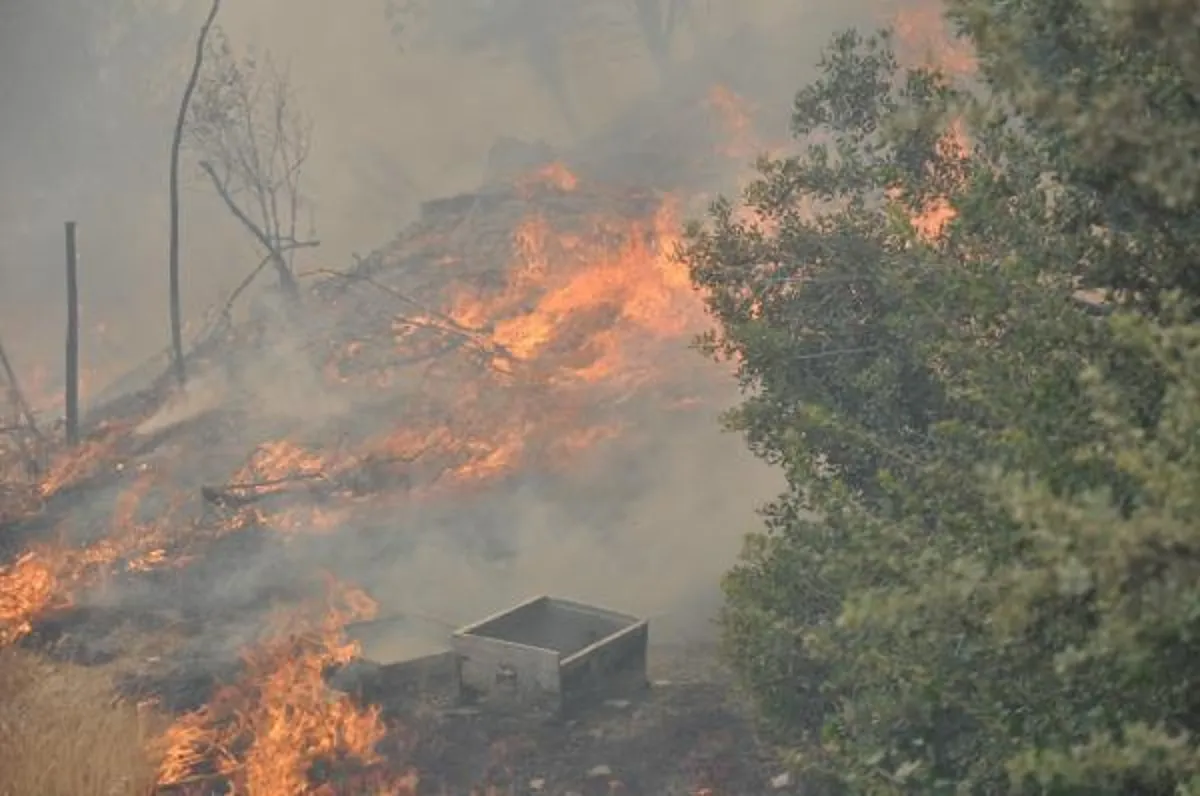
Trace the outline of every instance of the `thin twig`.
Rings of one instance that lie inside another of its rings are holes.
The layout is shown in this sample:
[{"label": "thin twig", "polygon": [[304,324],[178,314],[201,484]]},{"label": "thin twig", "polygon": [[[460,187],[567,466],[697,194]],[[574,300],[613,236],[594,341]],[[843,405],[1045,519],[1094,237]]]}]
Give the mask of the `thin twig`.
[{"label": "thin twig", "polygon": [[284,265],[282,258],[279,253],[277,247],[263,229],[253,221],[237,203],[222,180],[218,176],[212,164],[207,161],[200,161],[199,166],[210,178],[217,193],[237,220],[254,236],[256,240],[268,250],[271,261],[277,261],[277,265]]},{"label": "thin twig", "polygon": [[463,326],[448,316],[429,308],[415,299],[365,274],[344,272],[331,269],[314,269],[298,275],[302,277],[313,276],[326,276],[351,282],[362,281],[382,291],[431,318],[435,319],[438,323],[429,323],[403,317],[404,321],[414,326],[441,331],[458,336],[474,344],[478,348],[489,354],[498,353],[514,361],[517,359],[502,345],[491,340],[484,329],[474,329]]},{"label": "thin twig", "polygon": [[[233,306],[240,296],[273,259],[273,254],[268,254],[260,262],[242,281],[232,292],[226,302],[221,312],[221,317],[228,319],[231,315]],[[280,246],[280,253],[290,252],[304,248],[317,248],[321,242],[315,239],[310,241],[293,241]]]},{"label": "thin twig", "polygon": [[0,365],[3,369],[8,382],[11,399],[25,420],[29,430],[40,443],[45,441],[39,429],[31,409],[24,396],[11,363],[7,355],[2,342],[0,342]]}]

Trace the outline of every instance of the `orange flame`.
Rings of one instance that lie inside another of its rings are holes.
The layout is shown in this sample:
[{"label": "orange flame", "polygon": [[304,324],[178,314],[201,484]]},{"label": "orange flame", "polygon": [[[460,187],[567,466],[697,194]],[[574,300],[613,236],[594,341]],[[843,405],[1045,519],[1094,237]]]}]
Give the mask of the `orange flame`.
[{"label": "orange flame", "polygon": [[[517,245],[522,261],[514,269],[516,276],[500,296],[484,301],[461,297],[449,314],[463,326],[480,326],[493,317],[491,340],[517,360],[528,362],[548,353],[558,354],[559,365],[567,344],[584,341],[563,339],[571,320],[605,308],[616,316],[603,334],[586,342],[593,350],[578,364],[565,366],[563,377],[592,382],[616,375],[624,361],[623,345],[638,340],[676,338],[695,328],[704,315],[684,267],[671,256],[680,234],[675,204],[667,201],[648,225],[634,225],[626,230],[612,230],[599,221],[594,242],[556,236],[543,218],[534,217],[517,230]],[[542,295],[524,311],[534,290]],[[622,240],[617,246],[605,245],[614,235]],[[548,273],[550,261],[556,273]]]},{"label": "orange flame", "polygon": [[762,146],[755,132],[750,104],[727,87],[722,85],[715,85],[709,91],[705,103],[716,115],[722,130],[725,143],[720,147],[720,154],[730,158],[744,160],[755,157],[762,150]]},{"label": "orange flame", "polygon": [[[665,199],[650,217],[638,222],[597,216],[579,232],[557,233],[545,215],[535,214],[519,224],[512,234],[513,259],[506,284],[481,297],[463,288],[450,297],[445,315],[455,327],[472,331],[490,354],[490,370],[477,371],[465,381],[455,377],[452,411],[430,407],[429,413],[414,412],[416,420],[370,443],[359,457],[408,463],[418,458],[437,459],[438,481],[442,488],[484,482],[512,472],[536,458],[543,463],[561,464],[574,452],[617,434],[613,424],[587,421],[588,407],[603,395],[621,395],[662,373],[661,358],[704,325],[706,313],[685,269],[674,257],[681,231],[676,203]],[[424,415],[437,421],[419,422]]]},{"label": "orange flame", "polygon": [[149,469],[141,472],[133,485],[119,495],[110,522],[110,535],[96,542],[82,546],[74,546],[64,542],[34,546],[7,566],[0,567],[0,645],[12,643],[29,632],[36,617],[46,611],[69,606],[76,590],[108,574],[113,564],[122,560],[126,571],[150,569],[165,563],[166,530],[179,507],[179,502],[167,508],[152,522],[141,521],[138,516],[141,501],[156,481],[157,475]]},{"label": "orange flame", "polygon": [[[937,159],[929,168],[936,178],[950,185],[961,185],[966,178],[965,163],[971,156],[971,144],[964,121],[960,117],[951,121],[935,146]],[[909,220],[919,239],[927,243],[932,243],[941,239],[947,226],[958,216],[957,211],[946,197],[938,196],[923,201],[919,206],[910,210]],[[894,202],[900,202],[903,198],[898,188],[888,192],[888,198]]]},{"label": "orange flame", "polygon": [[894,12],[892,23],[897,39],[897,55],[901,62],[909,66],[936,69],[950,77],[969,77],[977,73],[978,67],[976,54],[968,41],[955,35],[951,30],[944,15],[944,6],[939,2],[922,2],[918,4],[908,4]]},{"label": "orange flame", "polygon": [[518,181],[518,188],[524,193],[529,194],[538,188],[549,188],[564,192],[574,191],[578,186],[578,179],[565,165],[559,162],[555,162],[546,165]]},{"label": "orange flame", "polygon": [[[308,613],[298,612],[281,619],[281,625],[271,637],[244,655],[244,673],[237,683],[220,690],[206,707],[182,717],[166,732],[167,750],[158,774],[161,786],[202,779],[205,766],[211,767],[214,777],[229,780],[235,791],[262,796],[288,796],[316,792],[311,778],[314,767],[320,764],[337,765],[351,760],[364,767],[381,761],[375,747],[387,734],[377,708],[358,709],[347,696],[332,696],[323,679],[330,666],[348,663],[358,654],[357,644],[346,641],[343,630],[347,622],[369,618],[375,614],[376,604],[361,591],[331,582],[329,599],[324,611],[314,625]],[[374,789],[355,789],[354,793],[405,794],[414,792],[416,778],[409,774],[399,780],[375,784]]]},{"label": "orange flame", "polygon": [[105,429],[89,438],[84,440],[76,447],[60,451],[53,457],[46,471],[38,483],[37,492],[44,500],[95,475],[102,467],[109,465],[118,445],[124,440],[127,428],[114,426]]}]

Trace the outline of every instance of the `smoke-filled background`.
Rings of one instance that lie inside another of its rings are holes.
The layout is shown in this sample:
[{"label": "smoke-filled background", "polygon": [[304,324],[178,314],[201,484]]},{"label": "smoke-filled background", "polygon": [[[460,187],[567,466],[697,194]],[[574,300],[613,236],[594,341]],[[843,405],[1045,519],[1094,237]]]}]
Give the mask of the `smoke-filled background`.
[{"label": "smoke-filled background", "polygon": [[[643,124],[629,120],[602,145],[614,171],[673,110],[670,90],[725,82],[769,115],[767,135],[782,137],[791,94],[811,72],[817,50],[836,26],[871,18],[869,4],[767,0],[693,0],[672,41],[671,62],[660,69],[638,29],[634,0],[449,2],[402,16],[406,29],[394,34],[384,0],[358,0],[333,7],[319,0],[244,0],[227,3],[218,20],[236,47],[268,52],[289,69],[303,110],[314,122],[313,152],[305,180],[322,249],[309,261],[341,265],[352,251],[364,253],[396,233],[421,200],[472,189],[481,179],[488,150],[499,135],[542,140],[564,147],[587,145],[639,106]],[[166,344],[167,171],[170,136],[197,29],[209,4],[182,0],[7,0],[0,8],[0,308],[5,336],[24,370],[39,364],[57,373],[63,338],[63,221],[79,222],[87,365],[99,375],[157,351]],[[218,202],[193,164],[184,159],[184,298],[190,319],[228,291],[257,259],[252,243]]]},{"label": "smoke-filled background", "polygon": [[[300,106],[313,123],[312,154],[304,175],[319,249],[299,253],[297,269],[339,268],[385,243],[415,217],[422,201],[476,189],[484,180],[489,151],[503,137],[545,142],[559,150],[584,178],[685,193],[685,208],[695,213],[712,191],[736,189],[755,151],[722,160],[692,139],[696,109],[712,87],[722,86],[754,109],[750,142],[785,142],[791,95],[812,75],[818,51],[832,31],[845,25],[887,21],[883,3],[785,0],[693,0],[666,47],[646,39],[634,0],[442,0],[391,16],[384,0],[227,0],[218,20],[234,48],[268,54],[287,67]],[[79,223],[85,406],[111,382],[166,346],[167,171],[170,136],[196,33],[209,3],[194,0],[3,0],[0,17],[0,334],[29,390],[41,405],[54,407],[63,350],[63,221]],[[457,624],[536,592],[551,592],[660,618],[657,633],[707,637],[719,580],[755,519],[751,510],[779,490],[779,476],[746,454],[742,440],[719,432],[717,413],[737,399],[729,375],[713,367],[705,408],[682,417],[639,403],[635,425],[646,438],[635,458],[599,446],[572,476],[582,486],[566,494],[527,478],[450,507],[422,505],[395,511],[393,538],[377,533],[313,545],[306,555],[367,588],[388,611],[413,610]],[[182,170],[184,307],[193,325],[253,267],[260,255],[185,152]],[[250,369],[257,423],[338,424],[357,412],[323,391],[280,339]],[[220,574],[209,590],[223,600],[260,592],[263,579],[286,580],[294,570],[266,552]],[[182,418],[227,400],[221,374],[200,374]],[[662,369],[698,367],[685,337],[662,355]],[[680,157],[713,167],[681,175]],[[192,490],[203,478],[199,466],[179,479]],[[199,450],[184,445],[176,455],[201,459]],[[174,422],[164,414],[149,430]]]}]

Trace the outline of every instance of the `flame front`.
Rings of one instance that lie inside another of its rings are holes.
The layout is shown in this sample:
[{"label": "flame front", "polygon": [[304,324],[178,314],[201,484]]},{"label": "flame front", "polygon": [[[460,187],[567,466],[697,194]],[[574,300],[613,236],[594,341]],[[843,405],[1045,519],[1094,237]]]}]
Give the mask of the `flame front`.
[{"label": "flame front", "polygon": [[[374,435],[330,446],[294,439],[250,439],[251,451],[217,491],[218,518],[182,520],[183,499],[158,467],[117,469],[124,486],[111,510],[108,535],[98,541],[69,543],[71,528],[59,526],[59,542],[32,547],[0,572],[0,645],[28,633],[39,615],[68,605],[109,572],[135,572],[187,563],[187,555],[218,536],[248,529],[286,532],[282,543],[293,544],[302,532],[336,532],[352,524],[361,508],[377,511],[386,501],[430,498],[495,481],[531,468],[561,469],[598,444],[621,435],[630,419],[616,410],[644,389],[669,386],[659,408],[694,406],[697,369],[685,343],[708,324],[704,307],[675,251],[682,237],[678,197],[622,193],[589,184],[555,162],[517,181],[514,205],[538,209],[503,228],[512,252],[498,282],[484,289],[459,274],[464,261],[433,232],[420,239],[427,262],[449,276],[437,301],[351,341],[341,340],[323,370],[333,388],[370,387],[379,403],[395,402],[388,428]],[[417,786],[414,776],[381,778],[377,747],[387,732],[378,712],[329,693],[324,678],[329,668],[346,663],[358,653],[343,631],[347,623],[371,617],[375,609],[365,593],[336,583],[318,610],[297,609],[243,655],[242,674],[200,710],[180,717],[170,729],[158,780],[163,787],[226,781],[236,792],[265,796],[333,792],[320,784],[326,769],[358,771],[354,793],[409,794]],[[133,459],[136,423],[110,429],[57,459],[34,491],[47,504],[90,479]],[[392,361],[410,361],[430,343],[415,331],[424,328],[470,344],[425,368],[435,387],[403,393],[414,371],[390,362],[358,383],[348,373],[384,338]],[[709,97],[731,140],[723,154],[743,159],[763,149],[752,133],[747,105],[720,86]],[[165,495],[168,506],[152,508]]]},{"label": "flame front", "polygon": [[[553,380],[593,382],[629,375],[630,354],[645,343],[681,337],[703,317],[685,268],[672,257],[678,238],[679,225],[674,202],[667,201],[651,221],[620,230],[599,219],[591,240],[557,236],[545,219],[535,216],[524,223],[515,235],[521,259],[506,290],[492,300],[459,299],[449,313],[461,325],[475,327],[490,325],[492,342],[518,362],[531,363],[543,357],[552,360],[553,370],[542,374]],[[595,321],[597,312],[610,317],[599,334],[587,338],[585,329],[572,329],[573,321]],[[511,364],[500,360],[496,364],[506,368]]]},{"label": "flame front", "polygon": [[[439,461],[440,483],[446,486],[480,483],[515,472],[528,465],[561,465],[573,453],[619,433],[619,423],[598,418],[597,407],[624,397],[645,383],[671,373],[664,361],[680,355],[688,338],[703,328],[705,311],[684,267],[674,256],[681,229],[676,201],[667,197],[648,218],[631,221],[600,216],[589,220],[583,232],[559,232],[545,215],[533,214],[520,223],[512,234],[512,259],[504,286],[482,294],[464,287],[451,294],[444,316],[455,329],[470,330],[478,347],[487,351],[487,367],[464,377],[456,370],[453,391],[412,412],[404,425],[372,441],[359,457],[407,462],[420,458]],[[556,189],[579,184],[558,164],[551,171]]]},{"label": "flame front", "polygon": [[207,706],[178,720],[167,732],[168,748],[160,768],[159,784],[170,785],[220,778],[229,782],[236,792],[265,796],[289,796],[313,792],[314,769],[324,765],[344,768],[351,762],[361,775],[354,780],[353,793],[399,796],[413,792],[416,783],[412,776],[388,777],[371,767],[382,760],[375,748],[387,733],[377,708],[358,708],[345,696],[331,697],[323,677],[329,668],[349,662],[357,653],[357,645],[346,640],[343,630],[348,622],[370,618],[375,612],[375,604],[362,591],[331,582],[329,599],[314,623],[310,614],[299,610],[283,618],[271,637],[244,655],[244,672],[239,682],[221,689]]},{"label": "flame front", "polygon": [[[158,475],[150,470],[143,471],[131,486],[120,494],[113,509],[108,535],[91,544],[73,545],[63,541],[35,546],[27,550],[11,564],[0,568],[0,646],[14,642],[29,632],[36,617],[44,612],[70,605],[76,590],[106,576],[116,563],[121,562],[125,571],[146,570],[165,563],[164,548],[168,543],[168,526],[173,520],[178,503],[160,512],[152,522],[140,519],[141,500],[158,482]],[[92,449],[85,447],[82,455],[91,457]]]}]

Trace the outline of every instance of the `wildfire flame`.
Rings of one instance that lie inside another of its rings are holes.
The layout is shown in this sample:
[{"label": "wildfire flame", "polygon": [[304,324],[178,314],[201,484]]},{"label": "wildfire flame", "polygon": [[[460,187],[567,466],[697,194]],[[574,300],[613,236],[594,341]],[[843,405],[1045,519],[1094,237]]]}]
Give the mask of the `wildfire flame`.
[{"label": "wildfire flame", "polygon": [[[549,352],[555,355],[558,373],[546,374],[548,378],[592,382],[614,377],[627,363],[627,346],[643,334],[652,340],[675,338],[692,328],[702,316],[685,268],[672,259],[680,228],[675,204],[667,201],[648,225],[637,224],[626,230],[613,230],[599,220],[593,241],[556,236],[544,218],[534,216],[516,232],[521,256],[507,289],[490,301],[462,297],[448,313],[461,325],[471,327],[490,326],[492,341],[516,360],[528,363]],[[573,319],[585,317],[596,310],[608,310],[616,316],[599,338],[585,341],[562,340]],[[591,348],[575,362],[561,362],[567,345],[583,341]],[[615,238],[621,241],[616,247],[594,243]],[[532,307],[524,309],[532,295],[541,294]],[[553,274],[546,264],[555,263]]]},{"label": "wildfire flame", "polygon": [[[929,168],[934,177],[950,185],[961,185],[966,178],[964,165],[971,155],[971,144],[963,119],[953,119],[934,147],[937,159]],[[946,228],[957,216],[957,211],[945,196],[936,196],[922,201],[919,206],[909,209],[909,221],[918,238],[926,243],[935,243],[942,238]],[[904,198],[898,188],[888,191],[888,199],[899,204]]]},{"label": "wildfire flame", "polygon": [[[617,399],[662,373],[663,343],[677,348],[679,341],[703,328],[705,313],[684,266],[673,257],[681,236],[677,202],[666,197],[651,217],[634,223],[598,216],[583,233],[558,233],[546,216],[534,213],[517,226],[512,235],[512,259],[505,285],[484,295],[465,288],[450,297],[444,315],[455,328],[469,330],[488,355],[488,370],[455,382],[454,394],[436,401],[451,400],[451,409],[413,411],[413,420],[369,443],[357,458],[409,462],[432,450],[445,464],[439,481],[445,488],[485,482],[537,461],[557,463],[620,431],[611,422],[588,420],[588,408],[607,396]],[[534,175],[540,181],[552,175],[556,189],[579,184],[559,163]]]},{"label": "wildfire flame", "polygon": [[114,426],[103,430],[99,433],[81,442],[79,446],[71,450],[56,452],[37,486],[37,493],[41,498],[46,499],[82,482],[95,474],[104,467],[112,465],[112,459],[117,447],[123,439],[127,428],[120,426]]},{"label": "wildfire flame", "polygon": [[222,778],[230,782],[235,791],[260,796],[289,796],[313,792],[313,767],[354,760],[362,770],[352,792],[397,796],[415,792],[415,777],[387,778],[371,767],[382,760],[375,748],[387,733],[377,708],[358,708],[345,696],[331,698],[323,677],[330,667],[350,662],[358,651],[356,644],[345,639],[343,629],[348,622],[373,617],[377,605],[361,591],[331,581],[326,608],[314,625],[310,615],[301,611],[282,618],[279,627],[265,642],[244,654],[244,673],[238,682],[221,689],[206,707],[181,717],[166,733],[167,749],[159,771],[159,784],[170,785]]},{"label": "wildfire flame", "polygon": [[139,519],[140,501],[157,483],[156,474],[149,470],[142,473],[129,488],[119,495],[109,525],[111,534],[93,543],[78,547],[64,542],[34,546],[26,551],[11,564],[0,568],[0,646],[14,642],[29,632],[36,617],[44,612],[70,605],[75,591],[104,577],[118,561],[126,571],[145,570],[165,563],[165,546],[168,542],[167,529],[179,504],[162,511],[152,522]]},{"label": "wildfire flame", "polygon": [[729,158],[744,160],[757,156],[762,148],[754,128],[751,105],[724,85],[715,85],[709,90],[706,102],[707,107],[714,112],[723,130],[725,143],[720,149],[720,153]]},{"label": "wildfire flame", "polygon": [[[499,286],[486,291],[458,283],[437,310],[396,323],[382,333],[400,354],[414,342],[413,328],[424,322],[469,337],[485,367],[460,366],[447,377],[452,392],[409,399],[397,427],[334,452],[288,439],[258,441],[229,485],[263,492],[299,483],[317,485],[344,500],[335,505],[244,505],[225,513],[214,535],[255,527],[290,532],[334,532],[346,526],[357,506],[352,478],[376,463],[399,469],[434,468],[438,488],[457,490],[490,482],[532,464],[556,467],[624,430],[608,410],[644,386],[671,378],[663,362],[689,357],[681,344],[708,324],[703,304],[674,252],[681,239],[680,201],[661,196],[652,210],[634,221],[598,210],[570,232],[558,229],[553,212],[534,211],[511,231],[512,259]],[[381,778],[377,747],[387,732],[378,711],[329,694],[324,678],[328,668],[349,662],[359,651],[344,635],[345,624],[373,616],[376,607],[362,591],[332,582],[327,602],[280,618],[273,631],[243,655],[243,672],[236,682],[219,690],[204,708],[179,718],[169,730],[158,781],[167,787],[226,780],[235,792],[266,796],[333,792],[320,784],[322,766],[357,768],[362,775],[353,793],[415,793],[416,776]],[[195,527],[178,521],[176,507],[149,513],[147,496],[166,490],[161,472],[138,472],[113,507],[108,537],[86,545],[59,543],[33,547],[0,572],[0,645],[28,634],[36,617],[49,610],[70,605],[76,593],[110,571],[132,571],[182,564],[180,538]],[[57,458],[36,491],[46,501],[111,465],[130,429],[116,428]],[[768,149],[754,135],[750,106],[720,85],[712,90],[708,103],[726,130],[726,156],[743,159]],[[562,164],[554,162],[519,180],[515,192],[533,206],[542,197],[569,199],[591,189]],[[357,340],[341,344],[337,356],[346,361],[363,356],[367,343]],[[373,385],[389,389],[405,380],[396,373],[375,373]],[[405,499],[437,494],[437,488],[416,486],[402,491]],[[338,386],[350,380],[334,362],[324,370]],[[672,406],[687,407],[697,399],[673,397]],[[446,254],[438,262],[459,262]]]},{"label": "wildfire flame", "polygon": [[895,11],[891,22],[897,38],[897,54],[903,63],[916,67],[934,68],[951,77],[968,77],[977,73],[978,65],[976,54],[968,41],[955,35],[948,25],[941,2],[922,2],[915,4],[906,4]]},{"label": "wildfire flame", "polygon": [[565,165],[559,162],[554,162],[541,167],[533,173],[518,181],[518,188],[524,193],[528,195],[540,187],[556,189],[563,192],[574,191],[578,186],[578,179]]}]

